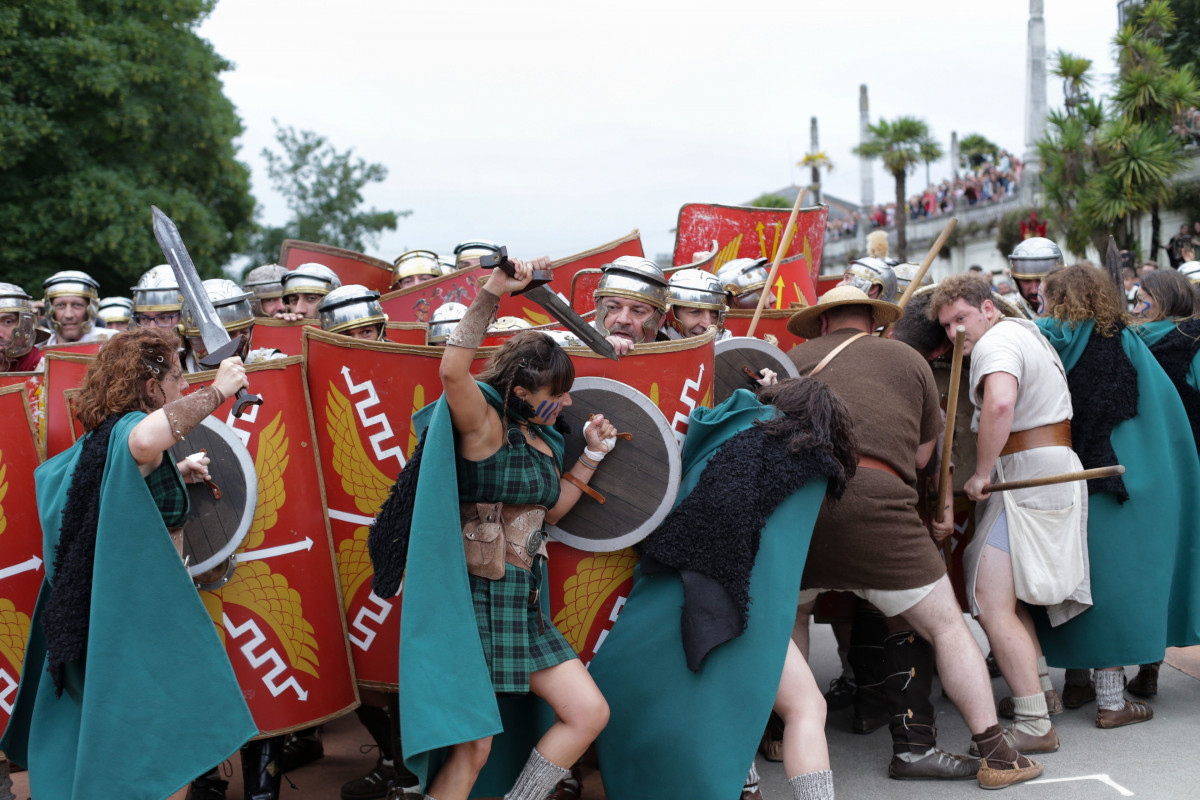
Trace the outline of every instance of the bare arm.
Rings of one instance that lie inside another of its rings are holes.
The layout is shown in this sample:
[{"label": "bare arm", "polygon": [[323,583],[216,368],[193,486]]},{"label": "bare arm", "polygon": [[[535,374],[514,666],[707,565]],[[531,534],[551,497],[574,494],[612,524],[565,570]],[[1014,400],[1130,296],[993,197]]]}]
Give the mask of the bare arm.
[{"label": "bare arm", "polygon": [[937,439],[934,439],[920,445],[916,453],[916,461],[915,465],[918,472],[924,468],[928,463],[937,445]]},{"label": "bare arm", "polygon": [[984,391],[983,404],[980,409],[979,431],[977,441],[977,461],[975,471],[964,487],[969,497],[977,501],[989,496],[980,490],[988,483],[995,464],[1011,431],[1019,385],[1016,377],[1003,371],[987,374],[984,380]]}]

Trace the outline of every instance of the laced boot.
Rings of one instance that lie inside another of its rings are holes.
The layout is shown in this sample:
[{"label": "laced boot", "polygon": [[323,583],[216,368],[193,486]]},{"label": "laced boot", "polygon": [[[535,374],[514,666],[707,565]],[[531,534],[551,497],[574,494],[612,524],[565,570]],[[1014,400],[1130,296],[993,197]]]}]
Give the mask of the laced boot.
[{"label": "laced boot", "polygon": [[398,778],[399,785],[407,795],[414,795],[419,799],[421,795],[419,781],[416,775],[406,768],[403,759],[403,750],[401,742],[399,700],[398,694],[389,694],[387,699],[390,739],[390,751],[393,757],[395,771]]},{"label": "laced boot", "polygon": [[324,751],[320,725],[285,736],[279,760],[281,772],[289,772],[320,759],[324,756]]},{"label": "laced boot", "polygon": [[887,702],[883,690],[885,672],[883,664],[883,642],[887,635],[886,621],[878,611],[865,604],[861,604],[855,609],[848,660],[853,670],[857,687],[855,691],[852,730],[859,734],[869,734],[886,724],[889,718]]},{"label": "laced boot", "polygon": [[1149,664],[1144,664],[1140,666],[1138,674],[1128,682],[1126,688],[1130,693],[1142,698],[1150,698],[1157,694],[1158,679],[1161,662]]},{"label": "laced boot", "polygon": [[979,761],[938,750],[936,746],[935,710],[931,701],[934,655],[931,645],[911,631],[894,633],[885,639],[883,654],[886,677],[884,687],[890,715],[889,726],[893,742],[893,754],[888,771],[889,777],[896,779],[964,779],[976,777]]},{"label": "laced boot", "polygon": [[282,778],[282,771],[280,765],[284,737],[278,736],[249,742],[241,748],[242,769],[245,800],[278,800]]}]

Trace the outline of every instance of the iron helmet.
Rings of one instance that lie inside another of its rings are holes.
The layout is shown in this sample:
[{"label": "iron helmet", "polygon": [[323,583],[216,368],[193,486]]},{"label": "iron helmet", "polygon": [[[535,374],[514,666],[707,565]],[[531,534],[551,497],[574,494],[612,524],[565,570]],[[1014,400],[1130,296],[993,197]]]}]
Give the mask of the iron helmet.
[{"label": "iron helmet", "polygon": [[[202,284],[209,299],[212,303],[219,319],[223,326],[231,335],[251,327],[255,321],[250,305],[251,294],[245,291],[230,279],[206,279]],[[189,338],[200,338],[200,333],[198,321],[191,307],[185,301],[181,310],[181,326],[183,336]]]},{"label": "iron helmet", "polygon": [[727,310],[725,290],[720,280],[712,273],[700,269],[686,268],[673,273],[668,282],[669,308],[670,315],[667,321],[678,328],[678,324],[674,316],[674,309],[678,306],[716,311],[718,329],[723,329]]},{"label": "iron helmet", "polygon": [[523,318],[512,316],[500,316],[487,327],[487,334],[500,333],[533,328],[532,323]]},{"label": "iron helmet", "polygon": [[284,297],[291,294],[308,294],[325,295],[342,285],[336,273],[329,267],[313,262],[300,265],[281,276],[281,283]]},{"label": "iron helmet", "polygon": [[1033,237],[1018,243],[1009,257],[1012,277],[1021,280],[1041,280],[1052,269],[1063,264],[1063,255],[1057,244],[1049,239],[1041,237]]},{"label": "iron helmet", "polygon": [[332,333],[345,333],[351,329],[373,324],[378,326],[378,340],[385,339],[385,326],[387,319],[379,302],[380,293],[358,284],[348,284],[335,289],[325,296],[317,307],[322,329]]},{"label": "iron helmet", "polygon": [[261,300],[266,299],[282,298],[283,292],[282,277],[288,273],[287,269],[277,264],[267,264],[255,268],[246,273],[242,284],[242,288],[253,295],[250,301],[252,312],[259,317],[268,316],[262,311]]},{"label": "iron helmet", "polygon": [[395,259],[391,286],[395,287],[404,278],[422,275],[438,277],[444,274],[436,253],[429,250],[418,249],[405,252]]},{"label": "iron helmet", "polygon": [[455,262],[455,269],[461,268],[464,258],[478,257],[499,252],[499,246],[492,241],[481,239],[463,241],[454,248]]},{"label": "iron helmet", "polygon": [[[892,267],[896,282],[897,297],[905,291],[920,268],[918,264],[904,262],[896,264]],[[921,282],[921,288],[934,285],[932,275],[927,271]]]},{"label": "iron helmet", "polygon": [[447,302],[435,309],[431,316],[427,338],[428,344],[444,344],[447,338],[461,320],[468,310],[466,305],[456,302]]},{"label": "iron helmet", "polygon": [[99,283],[82,271],[74,270],[67,270],[54,273],[43,282],[45,313],[55,331],[61,333],[60,326],[55,317],[52,307],[52,301],[59,297],[82,297],[88,300],[86,319],[81,327],[84,334],[92,330],[92,321],[97,317]]},{"label": "iron helmet", "polygon": [[124,297],[109,297],[100,300],[98,306],[98,317],[106,323],[130,323],[132,312],[132,300]]},{"label": "iron helmet", "polygon": [[769,274],[767,266],[768,259],[737,258],[727,262],[718,269],[716,276],[723,288],[730,295],[729,306],[736,308],[756,308],[760,294],[766,284]]},{"label": "iron helmet", "polygon": [[183,302],[175,275],[169,264],[161,264],[150,269],[140,277],[135,286],[131,287],[132,299],[133,324],[138,325],[137,317],[142,314],[168,312],[179,313]]},{"label": "iron helmet", "polygon": [[602,274],[593,296],[596,301],[596,313],[595,322],[598,328],[607,335],[608,328],[604,321],[608,310],[599,300],[603,297],[622,297],[647,303],[656,310],[643,325],[644,341],[653,341],[660,327],[667,308],[667,279],[657,264],[646,258],[629,255],[617,257],[613,262],[602,266]]},{"label": "iron helmet", "polygon": [[898,298],[898,285],[897,276],[893,268],[881,259],[867,256],[853,261],[846,272],[846,276],[843,280],[843,285],[855,286],[870,296],[870,291],[873,286],[880,286],[880,291],[877,299],[894,304]]},{"label": "iron helmet", "polygon": [[37,315],[32,306],[32,298],[20,287],[14,284],[0,282],[0,314],[18,314],[18,322],[12,333],[12,339],[0,348],[0,353],[11,361],[16,361],[30,352],[34,344],[37,333],[36,328]]},{"label": "iron helmet", "polygon": [[1200,261],[1190,261],[1181,264],[1178,270],[1193,286],[1200,285]]},{"label": "iron helmet", "polygon": [[455,259],[448,256],[439,255],[437,259],[441,271],[441,275],[448,275],[453,273],[456,269],[456,263]]},{"label": "iron helmet", "polygon": [[553,340],[560,347],[586,347],[585,343],[571,332],[559,329],[552,329],[541,331],[546,335]]}]

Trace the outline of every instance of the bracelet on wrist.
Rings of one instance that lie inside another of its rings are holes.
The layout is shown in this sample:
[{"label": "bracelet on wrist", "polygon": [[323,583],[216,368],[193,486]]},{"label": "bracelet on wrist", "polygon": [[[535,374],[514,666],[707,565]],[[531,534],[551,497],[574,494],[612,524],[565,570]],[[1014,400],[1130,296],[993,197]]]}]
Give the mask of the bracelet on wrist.
[{"label": "bracelet on wrist", "polygon": [[585,461],[583,456],[579,456],[578,462],[589,470],[596,471],[597,465],[590,464],[586,461]]}]

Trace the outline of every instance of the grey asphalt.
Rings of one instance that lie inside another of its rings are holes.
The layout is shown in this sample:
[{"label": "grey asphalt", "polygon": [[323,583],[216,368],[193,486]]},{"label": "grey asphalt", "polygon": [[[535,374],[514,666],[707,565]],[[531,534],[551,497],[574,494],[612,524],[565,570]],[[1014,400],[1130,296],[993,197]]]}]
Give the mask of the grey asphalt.
[{"label": "grey asphalt", "polygon": [[[1062,744],[1059,752],[1035,756],[1046,768],[1041,779],[1000,790],[1008,800],[1115,800],[1126,796],[1163,800],[1195,800],[1200,797],[1200,680],[1165,663],[1160,673],[1158,696],[1148,701],[1155,711],[1154,720],[1109,731],[1095,728],[1095,703],[1053,717]],[[837,800],[931,800],[977,796],[982,791],[974,781],[898,781],[887,778],[887,765],[891,755],[890,738],[886,726],[865,737],[850,732],[851,710],[845,709],[829,713],[826,729]],[[941,694],[940,683],[934,683],[939,745],[950,752],[965,753],[971,736],[953,704]],[[818,683],[825,688],[841,671],[830,626],[812,625],[810,663]],[[793,797],[781,765],[758,758],[765,800],[789,800]],[[1002,678],[993,681],[993,694],[998,698],[1010,694]],[[1062,670],[1051,670],[1051,679],[1061,691],[1063,680]],[[970,623],[980,643],[986,641],[977,625]],[[1136,673],[1135,665],[1125,671],[1131,679]]]}]

